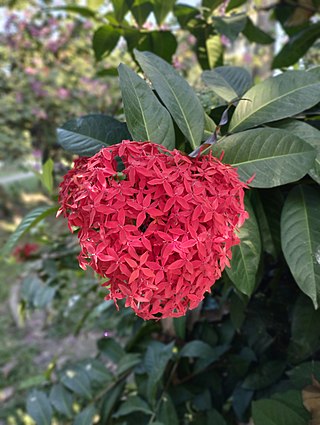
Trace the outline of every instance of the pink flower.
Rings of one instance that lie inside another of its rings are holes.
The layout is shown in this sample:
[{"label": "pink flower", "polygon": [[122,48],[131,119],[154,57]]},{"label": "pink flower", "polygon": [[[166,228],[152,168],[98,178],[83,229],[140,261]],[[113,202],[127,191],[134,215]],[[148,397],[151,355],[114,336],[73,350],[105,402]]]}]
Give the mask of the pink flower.
[{"label": "pink flower", "polygon": [[[70,230],[79,229],[78,236],[81,248],[79,263],[84,270],[89,265],[100,275],[109,279],[104,285],[109,291],[106,300],[113,299],[116,304],[118,299],[126,298],[126,306],[130,306],[143,319],[156,319],[168,317],[178,317],[197,306],[228,264],[231,257],[231,247],[240,241],[234,232],[248,216],[243,204],[245,183],[240,182],[236,169],[222,163],[210,154],[196,158],[187,157],[177,150],[169,151],[162,146],[148,142],[125,141],[103,149],[91,158],[76,159],[73,169],[68,172],[60,186],[59,200],[61,205],[59,213],[67,217]],[[120,156],[125,168],[121,173],[117,172],[117,160]]]}]

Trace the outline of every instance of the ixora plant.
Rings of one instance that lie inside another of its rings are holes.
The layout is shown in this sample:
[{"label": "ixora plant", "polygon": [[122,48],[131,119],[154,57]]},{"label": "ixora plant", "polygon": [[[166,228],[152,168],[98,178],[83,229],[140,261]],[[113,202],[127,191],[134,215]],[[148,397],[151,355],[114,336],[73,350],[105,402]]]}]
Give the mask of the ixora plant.
[{"label": "ixora plant", "polygon": [[[317,360],[320,347],[319,311],[320,283],[320,132],[315,126],[320,96],[320,67],[304,71],[287,71],[254,85],[248,72],[238,67],[223,66],[203,73],[203,81],[222,101],[207,116],[192,88],[168,63],[150,52],[134,52],[146,80],[124,65],[120,65],[119,72],[126,124],[105,115],[90,115],[69,121],[58,130],[58,142],[66,150],[80,156],[60,184],[60,212],[67,217],[70,230],[77,231],[81,249],[78,259],[82,268],[89,266],[105,278],[109,300],[132,307],[135,313],[130,316],[130,308],[117,313],[107,303],[105,320],[117,322],[118,338],[111,336],[98,340],[98,357],[69,365],[45,382],[43,391],[32,391],[27,402],[27,410],[39,425],[49,424],[52,417],[78,424],[152,424],[157,425],[200,424],[233,425],[252,421],[256,425],[306,424],[320,412],[312,396],[319,397],[320,364]],[[20,237],[35,224],[58,209],[56,205],[40,207],[29,213],[9,240],[3,252],[8,252]],[[105,354],[116,365],[110,372],[102,361]],[[165,317],[172,317],[173,327],[165,328]],[[48,183],[48,166],[42,178]]]}]

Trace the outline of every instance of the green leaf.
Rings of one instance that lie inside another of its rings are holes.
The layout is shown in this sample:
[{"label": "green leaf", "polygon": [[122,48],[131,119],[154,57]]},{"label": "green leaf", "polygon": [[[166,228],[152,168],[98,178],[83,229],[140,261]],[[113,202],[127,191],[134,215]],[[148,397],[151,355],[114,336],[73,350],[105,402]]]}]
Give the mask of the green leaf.
[{"label": "green leaf", "polygon": [[272,64],[272,68],[280,68],[287,67],[296,63],[301,58],[302,58],[309,49],[315,42],[319,38],[320,34],[320,24],[318,21],[317,23],[311,24],[294,35],[288,41],[274,58]]},{"label": "green leaf", "polygon": [[213,348],[208,344],[202,341],[198,340],[194,340],[194,341],[189,342],[185,345],[184,346],[179,353],[179,357],[193,357],[206,358],[210,358],[215,356],[215,352]]},{"label": "green leaf", "polygon": [[[207,59],[205,57],[203,61],[207,60],[210,68],[213,68],[220,64],[224,49],[221,41],[221,37],[218,35],[212,35],[214,36],[209,36],[205,41],[205,47]],[[204,63],[201,63],[202,67],[204,67]],[[198,55],[198,60],[199,58],[199,53]]]},{"label": "green leaf", "polygon": [[89,406],[79,413],[77,415],[75,418],[74,423],[73,425],[91,425],[93,424],[93,420],[96,411],[94,406],[91,405]]},{"label": "green leaf", "polygon": [[173,318],[173,324],[175,332],[178,338],[183,339],[185,339],[187,328],[186,330],[187,321],[187,317],[185,316],[184,316],[177,318]]},{"label": "green leaf", "polygon": [[202,7],[207,8],[211,11],[209,12],[211,12],[223,3],[223,0],[202,0]]},{"label": "green leaf", "polygon": [[234,9],[240,7],[245,3],[246,3],[246,0],[230,0],[227,6],[226,11],[227,12],[229,12]]},{"label": "green leaf", "polygon": [[226,421],[224,419],[220,413],[217,410],[213,409],[208,411],[207,412],[207,425],[227,425]]},{"label": "green leaf", "polygon": [[217,32],[224,35],[232,41],[235,41],[241,31],[243,31],[247,21],[247,17],[245,13],[237,14],[231,16],[219,17],[212,17],[213,24]]},{"label": "green leaf", "polygon": [[148,17],[151,12],[152,12],[153,8],[151,1],[147,0],[135,0],[131,8],[130,7],[130,11],[134,17],[139,27],[140,27],[144,24]]},{"label": "green leaf", "polygon": [[91,391],[90,380],[88,376],[84,371],[77,367],[68,367],[65,371],[61,378],[61,383],[66,387],[75,393],[88,399],[92,397]]},{"label": "green leaf", "polygon": [[320,91],[320,83],[316,76],[311,73],[300,71],[288,71],[280,75],[268,79],[252,87],[244,96],[244,100],[240,101],[236,108],[230,123],[229,132],[238,132],[250,128],[255,127],[261,124],[279,120],[299,113],[313,106],[319,101]]},{"label": "green leaf", "polygon": [[135,396],[131,396],[123,403],[121,405],[117,412],[113,414],[113,417],[116,418],[122,417],[138,411],[144,413],[148,415],[152,415],[153,413],[149,406],[141,397]]},{"label": "green leaf", "polygon": [[61,384],[55,384],[51,389],[49,398],[51,403],[58,412],[68,417],[68,418],[72,417],[73,413],[72,405],[73,403],[73,398],[70,392],[65,389]]},{"label": "green leaf", "polygon": [[125,351],[124,350],[121,346],[115,339],[111,338],[104,338],[99,340],[98,340],[97,344],[99,351],[100,351],[112,360],[113,362],[118,363],[123,356],[125,355]]},{"label": "green leaf", "polygon": [[119,40],[120,36],[120,32],[115,28],[109,24],[105,24],[97,29],[94,33],[93,38],[93,48],[95,55],[96,60],[99,61],[105,56],[108,56],[116,46]]},{"label": "green leaf", "polygon": [[294,134],[315,148],[317,153],[314,163],[309,171],[309,175],[320,185],[320,168],[317,167],[320,163],[320,131],[314,127],[302,121],[297,120],[293,119],[286,119],[281,121],[269,124],[270,126],[282,129]]},{"label": "green leaf", "polygon": [[245,26],[243,30],[242,31],[243,35],[251,42],[253,42],[261,44],[270,44],[274,42],[274,39],[268,34],[262,30],[257,26],[253,24],[252,20],[248,17],[247,16],[247,21]]},{"label": "green leaf", "polygon": [[40,391],[34,390],[29,395],[27,399],[26,408],[27,408],[27,412],[35,421],[37,425],[51,425],[52,412],[52,408],[48,399],[45,393]]},{"label": "green leaf", "polygon": [[272,399],[277,400],[281,402],[296,412],[297,414],[305,419],[305,423],[309,423],[310,415],[308,411],[305,408],[303,404],[302,393],[301,391],[294,390],[290,390],[283,393],[277,393],[272,396]]},{"label": "green leaf", "polygon": [[192,148],[197,147],[200,143],[203,135],[204,127],[204,112],[199,100],[194,92],[188,84],[170,65],[160,58],[149,52],[140,52],[135,49],[135,56],[141,67],[150,80],[162,101],[165,105],[185,137],[190,141]]},{"label": "green leaf", "polygon": [[118,361],[117,366],[118,366],[117,371],[117,375],[121,375],[125,373],[136,366],[141,363],[141,355],[137,353],[130,353],[125,355]]},{"label": "green leaf", "polygon": [[177,46],[177,42],[176,38],[170,31],[160,30],[155,30],[142,33],[139,33],[143,35],[139,40],[134,47],[140,50],[146,50],[151,51],[165,60],[171,62],[173,54],[176,52]]},{"label": "green leaf", "polygon": [[112,374],[106,367],[102,362],[97,359],[86,359],[88,360],[84,360],[80,363],[77,365],[81,366],[91,381],[94,382],[104,384],[113,379],[113,375]]},{"label": "green leaf", "polygon": [[40,177],[43,185],[48,191],[51,194],[53,191],[53,172],[54,164],[53,159],[49,158],[42,167],[42,173]]},{"label": "green leaf", "polygon": [[112,0],[112,4],[114,9],[114,15],[116,19],[121,24],[126,14],[132,5],[133,4],[133,0]]},{"label": "green leaf", "polygon": [[254,290],[256,283],[256,277],[259,265],[261,252],[261,245],[259,228],[256,219],[253,209],[247,197],[245,200],[245,207],[249,214],[249,218],[245,222],[238,233],[238,236],[240,240],[240,244],[232,247],[232,257],[230,263],[231,268],[226,268],[226,272],[229,277],[237,289],[241,292],[249,296],[251,295]]},{"label": "green leaf", "polygon": [[298,137],[283,130],[278,130],[267,128],[260,128],[246,131],[229,136],[216,144],[212,149],[213,154],[218,157],[224,152],[223,162],[233,165],[238,168],[239,177],[244,181],[255,175],[250,187],[268,188],[278,186],[291,182],[296,181],[303,177],[309,170],[313,163],[315,155],[315,150],[307,143],[302,140]]},{"label": "green leaf", "polygon": [[116,405],[122,394],[126,381],[122,380],[123,381],[119,381],[116,385],[106,392],[102,400],[102,403],[100,413],[100,420],[101,424],[108,424],[109,422],[110,417]]},{"label": "green leaf", "polygon": [[129,129],[134,139],[135,140],[150,141],[163,145],[169,149],[173,149],[175,145],[174,127],[169,113],[161,104],[145,81],[134,72],[122,64],[118,67],[120,79],[120,84],[127,123]]},{"label": "green leaf", "polygon": [[153,6],[154,16],[155,14],[156,20],[158,25],[161,25],[167,16],[172,10],[176,2],[176,0],[165,0],[167,1],[159,0],[152,0]]},{"label": "green leaf", "polygon": [[151,345],[149,345],[145,356],[144,363],[148,375],[147,392],[149,401],[155,403],[156,399],[156,392],[157,386],[162,377],[167,365],[169,361],[173,355],[173,350],[174,342],[167,345],[165,345],[159,342],[155,342]]},{"label": "green leaf", "polygon": [[46,205],[42,206],[36,208],[28,213],[22,220],[14,232],[12,233],[4,246],[1,251],[1,256],[7,255],[14,247],[22,236],[26,234],[33,227],[46,217],[56,213],[58,208],[57,206],[50,206]]},{"label": "green leaf", "polygon": [[132,138],[125,123],[122,123],[112,117],[100,114],[93,114],[70,120],[57,130],[58,138],[58,142],[66,151],[83,156],[92,156],[104,147],[113,144],[119,143],[123,140],[131,140]]},{"label": "green leaf", "polygon": [[179,422],[177,413],[173,402],[170,396],[167,393],[163,395],[160,405],[159,411],[157,415],[157,419],[160,423],[174,425],[179,425]]},{"label": "green leaf", "polygon": [[263,400],[254,401],[252,405],[252,417],[255,425],[307,425],[304,417],[296,413],[293,409],[289,407],[285,404],[277,400],[261,399]]},{"label": "green leaf", "polygon": [[56,292],[57,288],[48,286],[49,285],[43,284],[36,291],[33,298],[33,303],[34,307],[39,308],[44,308],[49,305],[52,301]]},{"label": "green leaf", "polygon": [[287,372],[288,377],[289,377],[291,382],[294,387],[301,390],[302,388],[312,384],[312,378],[315,377],[318,381],[320,378],[320,361],[311,361],[309,362],[305,362],[300,364]]},{"label": "green leaf", "polygon": [[289,194],[284,205],[281,218],[281,237],[282,247],[285,258],[293,276],[301,290],[314,301],[312,302],[317,309],[320,295],[320,218],[319,214],[320,196],[319,191],[313,188],[300,185],[294,188]]},{"label": "green leaf", "polygon": [[176,4],[174,7],[174,14],[177,19],[179,24],[183,29],[187,27],[190,21],[191,21],[199,14],[199,10],[197,8],[184,4]]},{"label": "green leaf", "polygon": [[229,66],[222,66],[210,71],[204,71],[202,75],[203,81],[220,97],[228,102],[230,102],[235,99],[242,96],[252,85],[252,78],[247,70],[239,67]]},{"label": "green leaf", "polygon": [[294,306],[291,324],[291,335],[292,343],[296,345],[299,352],[299,358],[305,358],[311,355],[318,347],[320,343],[320,331],[319,327],[314,325],[315,323],[319,323],[320,319],[320,310],[315,310],[310,299],[301,294]]},{"label": "green leaf", "polygon": [[285,367],[285,363],[281,361],[276,360],[274,361],[269,361],[257,367],[256,370],[248,375],[247,376],[242,384],[243,388],[251,390],[260,390],[269,386],[274,383],[280,379],[284,371]]}]

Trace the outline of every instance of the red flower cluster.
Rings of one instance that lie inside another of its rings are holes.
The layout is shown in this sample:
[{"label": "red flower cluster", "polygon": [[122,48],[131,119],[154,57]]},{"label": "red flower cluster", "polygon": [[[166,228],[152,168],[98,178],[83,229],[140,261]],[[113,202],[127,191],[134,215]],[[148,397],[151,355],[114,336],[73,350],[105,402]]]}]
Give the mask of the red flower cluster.
[{"label": "red flower cluster", "polygon": [[[60,186],[60,210],[68,220],[70,230],[79,228],[78,238],[82,249],[79,258],[79,264],[84,270],[89,264],[99,275],[111,279],[103,285],[109,287],[109,293],[106,298],[115,300],[126,298],[126,306],[130,306],[140,318],[151,319],[182,316],[189,309],[197,307],[206,292],[221,275],[231,256],[231,247],[239,242],[235,232],[248,216],[243,203],[245,184],[239,181],[236,170],[214,158],[211,154],[193,159],[186,156],[176,150],[172,152],[159,145],[148,142],[141,143],[129,141],[105,148],[91,158],[77,158],[73,169],[68,172]],[[124,166],[123,172],[117,172],[117,165],[120,158]]]}]

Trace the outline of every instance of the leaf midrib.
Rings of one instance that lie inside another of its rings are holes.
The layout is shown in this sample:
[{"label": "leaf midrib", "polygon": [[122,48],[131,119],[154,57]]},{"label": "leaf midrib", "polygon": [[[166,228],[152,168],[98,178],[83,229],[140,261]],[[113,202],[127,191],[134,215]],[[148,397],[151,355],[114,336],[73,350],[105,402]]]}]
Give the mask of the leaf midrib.
[{"label": "leaf midrib", "polygon": [[135,87],[133,83],[132,79],[130,75],[130,73],[127,73],[128,76],[134,92],[137,100],[138,102],[142,117],[147,136],[147,140],[151,141],[151,139],[148,127],[142,106],[142,104],[141,103]]},{"label": "leaf midrib", "polygon": [[278,159],[278,158],[294,156],[301,155],[308,153],[313,153],[312,149],[307,151],[304,151],[280,155],[255,159],[251,160],[243,161],[245,162],[232,163],[233,166],[239,166],[245,164],[250,164],[259,162],[263,162],[269,160]]},{"label": "leaf midrib", "polygon": [[[160,74],[163,79],[176,100],[177,103],[182,114],[188,130],[189,134],[191,138],[190,142],[192,143],[192,146],[195,150],[198,145],[197,145],[192,133],[191,128],[188,121],[180,102],[171,86],[165,76],[165,75]],[[150,67],[155,70],[156,74],[158,71],[152,64],[151,66],[149,61],[149,67]],[[161,98],[161,94],[159,92],[159,94]]]},{"label": "leaf midrib", "polygon": [[257,109],[252,112],[237,123],[237,125],[229,129],[229,131],[234,131],[234,129],[238,128],[241,124],[257,113],[261,111],[261,109],[262,109],[273,103],[277,102],[283,98],[292,94],[299,91],[312,86],[315,85],[319,85],[318,81],[313,83],[302,87],[296,88],[293,90],[289,91],[275,99],[273,99],[266,103],[262,105]]}]

